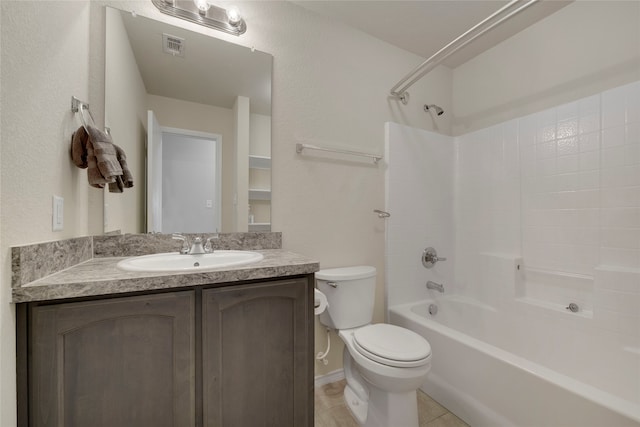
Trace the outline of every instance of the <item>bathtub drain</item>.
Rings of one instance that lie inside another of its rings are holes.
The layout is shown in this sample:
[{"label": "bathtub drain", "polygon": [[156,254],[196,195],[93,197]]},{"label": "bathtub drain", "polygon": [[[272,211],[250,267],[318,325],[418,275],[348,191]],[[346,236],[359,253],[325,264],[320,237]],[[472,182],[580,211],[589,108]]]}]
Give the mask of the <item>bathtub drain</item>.
[{"label": "bathtub drain", "polygon": [[438,306],[435,304],[430,304],[428,310],[430,315],[436,315],[438,311]]}]

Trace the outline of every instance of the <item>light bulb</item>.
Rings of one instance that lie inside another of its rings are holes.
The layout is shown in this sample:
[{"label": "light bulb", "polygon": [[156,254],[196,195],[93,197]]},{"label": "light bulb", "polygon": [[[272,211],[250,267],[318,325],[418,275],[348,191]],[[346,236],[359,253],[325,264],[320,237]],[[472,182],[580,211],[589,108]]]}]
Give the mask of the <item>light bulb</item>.
[{"label": "light bulb", "polygon": [[242,17],[237,7],[230,7],[230,8],[226,10],[227,17],[228,21],[232,26],[236,26],[241,22],[242,18]]},{"label": "light bulb", "polygon": [[208,0],[193,0],[195,5],[201,13],[206,13],[209,9],[211,6],[208,2]]}]

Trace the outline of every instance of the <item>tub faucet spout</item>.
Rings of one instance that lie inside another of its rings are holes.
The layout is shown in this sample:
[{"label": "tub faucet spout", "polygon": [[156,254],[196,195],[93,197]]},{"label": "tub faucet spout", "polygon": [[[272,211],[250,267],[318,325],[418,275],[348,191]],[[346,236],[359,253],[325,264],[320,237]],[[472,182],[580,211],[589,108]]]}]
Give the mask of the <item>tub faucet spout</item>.
[{"label": "tub faucet spout", "polygon": [[432,281],[428,281],[426,284],[427,289],[431,289],[436,290],[443,293],[444,292],[444,288],[443,284],[439,284]]}]

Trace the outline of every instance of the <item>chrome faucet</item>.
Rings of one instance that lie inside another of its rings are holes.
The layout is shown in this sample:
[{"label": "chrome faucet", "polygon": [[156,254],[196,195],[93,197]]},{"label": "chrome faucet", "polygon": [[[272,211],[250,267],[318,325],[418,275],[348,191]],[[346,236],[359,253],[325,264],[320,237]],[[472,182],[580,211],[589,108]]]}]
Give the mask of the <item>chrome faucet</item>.
[{"label": "chrome faucet", "polygon": [[432,281],[427,281],[426,285],[427,289],[431,289],[444,293],[444,288],[443,284],[439,284]]},{"label": "chrome faucet", "polygon": [[180,254],[190,254],[195,255],[200,254],[211,253],[213,252],[213,248],[211,240],[218,239],[218,235],[217,230],[214,235],[210,236],[203,245],[202,238],[200,237],[195,237],[192,243],[189,242],[189,238],[183,234],[175,233],[172,234],[172,238],[183,242],[180,250]]},{"label": "chrome faucet", "polygon": [[203,248],[202,238],[200,237],[195,237],[188,253],[189,254],[202,254],[206,253],[204,247]]}]

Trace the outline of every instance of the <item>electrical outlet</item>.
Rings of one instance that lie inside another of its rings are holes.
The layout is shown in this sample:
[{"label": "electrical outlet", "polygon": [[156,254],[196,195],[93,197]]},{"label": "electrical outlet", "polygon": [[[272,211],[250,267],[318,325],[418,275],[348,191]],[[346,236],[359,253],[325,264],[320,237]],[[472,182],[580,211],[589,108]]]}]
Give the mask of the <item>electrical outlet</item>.
[{"label": "electrical outlet", "polygon": [[52,212],[52,231],[62,231],[64,223],[64,201],[63,197],[53,195]]}]

